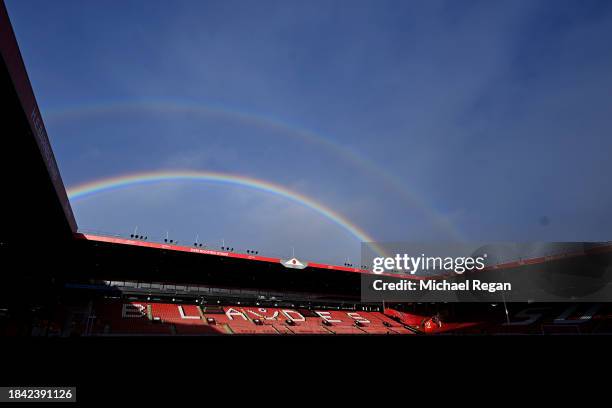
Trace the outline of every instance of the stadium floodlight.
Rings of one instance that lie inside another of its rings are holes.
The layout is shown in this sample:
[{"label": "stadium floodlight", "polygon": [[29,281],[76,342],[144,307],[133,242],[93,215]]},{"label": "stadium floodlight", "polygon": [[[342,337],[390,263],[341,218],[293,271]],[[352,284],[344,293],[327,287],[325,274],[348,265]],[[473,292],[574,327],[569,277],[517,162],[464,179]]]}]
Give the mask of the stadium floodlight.
[{"label": "stadium floodlight", "polygon": [[166,231],[166,235],[164,241],[164,242],[169,243],[179,244],[177,243],[179,242],[172,239],[169,238],[169,233],[170,232]]}]

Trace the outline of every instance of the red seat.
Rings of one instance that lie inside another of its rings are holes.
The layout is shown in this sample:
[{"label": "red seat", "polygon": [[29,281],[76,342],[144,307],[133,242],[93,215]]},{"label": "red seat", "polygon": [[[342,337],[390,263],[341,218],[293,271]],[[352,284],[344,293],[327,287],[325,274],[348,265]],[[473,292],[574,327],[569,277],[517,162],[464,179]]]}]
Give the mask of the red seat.
[{"label": "red seat", "polygon": [[289,330],[295,334],[332,334],[332,332],[320,325],[297,325],[295,326],[288,326]]},{"label": "red seat", "polygon": [[204,325],[205,323],[197,305],[183,305],[173,304],[151,303],[151,313],[154,318],[159,317],[164,322],[173,323],[183,325]]},{"label": "red seat", "polygon": [[359,328],[358,327],[344,326],[331,326],[333,327],[329,327],[329,330],[335,334],[365,334],[365,332]]},{"label": "red seat", "polygon": [[257,325],[251,322],[243,324],[241,323],[227,323],[227,325],[231,330],[235,334],[280,334],[273,326],[269,325]]},{"label": "red seat", "polygon": [[171,334],[170,326],[160,323],[153,322],[148,318],[147,309],[148,304],[145,302],[128,302],[108,301],[95,306],[96,321],[92,333],[96,334],[133,335],[144,334],[142,335],[160,334],[167,335]]},{"label": "red seat", "polygon": [[[176,304],[134,301],[130,302],[108,300],[100,303],[95,308],[97,316],[92,329],[92,333],[145,335],[156,334],[195,335],[228,334],[263,334],[267,335],[286,334],[408,334],[414,333],[381,312],[348,311],[342,310],[314,310],[234,306],[216,307],[201,307],[191,304]],[[214,324],[209,324],[208,319],[214,319]]]},{"label": "red seat", "polygon": [[177,335],[213,335],[228,334],[224,326],[218,325],[213,326],[209,325],[175,325]]}]

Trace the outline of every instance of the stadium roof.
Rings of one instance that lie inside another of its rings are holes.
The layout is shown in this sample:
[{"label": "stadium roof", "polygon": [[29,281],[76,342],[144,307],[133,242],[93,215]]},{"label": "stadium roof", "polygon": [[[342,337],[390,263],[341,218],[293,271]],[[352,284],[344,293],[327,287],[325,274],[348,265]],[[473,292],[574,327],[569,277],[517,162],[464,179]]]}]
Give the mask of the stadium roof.
[{"label": "stadium roof", "polygon": [[46,131],[6,9],[3,2],[0,6],[0,52],[2,59],[0,70],[0,80],[3,91],[1,94],[3,110],[3,143],[2,150],[4,154],[0,163],[0,170],[5,176],[3,186],[3,204],[9,225],[3,228],[5,237],[28,237],[30,242],[36,237],[46,236],[61,237],[69,237],[77,228],[76,224]]}]

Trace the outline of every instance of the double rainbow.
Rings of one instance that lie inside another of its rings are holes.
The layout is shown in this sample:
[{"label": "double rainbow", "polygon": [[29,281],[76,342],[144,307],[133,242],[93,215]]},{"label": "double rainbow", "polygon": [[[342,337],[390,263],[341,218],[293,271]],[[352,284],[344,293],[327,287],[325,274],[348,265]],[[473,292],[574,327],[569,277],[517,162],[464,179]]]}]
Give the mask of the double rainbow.
[{"label": "double rainbow", "polygon": [[[301,126],[272,117],[221,106],[208,105],[190,101],[168,99],[166,100],[129,101],[109,101],[96,104],[75,106],[49,110],[44,115],[46,120],[55,121],[70,120],[99,115],[146,112],[164,114],[174,114],[201,115],[220,118],[250,126],[266,129],[284,136],[290,137],[329,152],[366,174],[376,177],[382,185],[393,191],[410,207],[417,208],[435,225],[449,237],[455,240],[462,240],[462,234],[448,219],[437,212],[420,197],[406,187],[401,179],[382,168],[376,163],[346,145],[305,128]],[[258,184],[266,184],[265,181]]]}]

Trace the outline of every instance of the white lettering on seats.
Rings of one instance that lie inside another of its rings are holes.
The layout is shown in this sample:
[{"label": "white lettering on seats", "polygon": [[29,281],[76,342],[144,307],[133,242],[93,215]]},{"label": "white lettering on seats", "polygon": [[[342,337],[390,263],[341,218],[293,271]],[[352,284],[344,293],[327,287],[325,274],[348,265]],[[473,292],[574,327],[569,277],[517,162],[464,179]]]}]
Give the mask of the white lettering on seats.
[{"label": "white lettering on seats", "polygon": [[[245,309],[246,313],[250,313],[258,318],[268,320],[277,320],[279,313],[278,311],[274,311],[272,315],[273,316],[265,316],[266,312],[267,314],[267,309],[263,308],[259,308],[257,313],[254,311],[250,309]],[[261,314],[258,313],[263,313]]]},{"label": "white lettering on seats", "polygon": [[230,319],[228,320],[234,320],[234,316],[239,316],[243,318],[243,320],[249,321],[248,320],[248,318],[240,311],[233,308],[229,308],[226,312],[226,316]]},{"label": "white lettering on seats", "polygon": [[315,311],[316,315],[317,314],[323,319],[331,323],[341,323],[341,320],[338,320],[332,319],[331,314],[330,312],[320,311]]},{"label": "white lettering on seats", "polygon": [[179,313],[182,319],[201,319],[201,316],[189,316],[185,315],[184,310],[182,305],[178,305],[178,307]]},{"label": "white lettering on seats", "polygon": [[122,317],[125,318],[140,318],[145,316],[146,314],[145,310],[145,306],[141,304],[133,304],[129,303],[127,304],[123,304],[122,311]]},{"label": "white lettering on seats", "polygon": [[289,319],[295,322],[304,322],[305,318],[302,314],[297,311],[288,309],[284,309],[286,310],[282,310],[282,313]]},{"label": "white lettering on seats", "polygon": [[363,317],[358,313],[354,312],[347,312],[347,315],[356,321],[368,324],[371,323],[367,318]]}]

